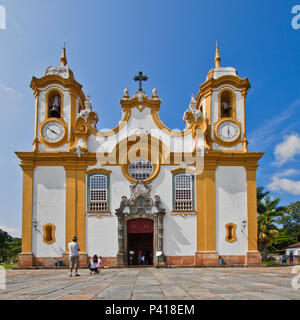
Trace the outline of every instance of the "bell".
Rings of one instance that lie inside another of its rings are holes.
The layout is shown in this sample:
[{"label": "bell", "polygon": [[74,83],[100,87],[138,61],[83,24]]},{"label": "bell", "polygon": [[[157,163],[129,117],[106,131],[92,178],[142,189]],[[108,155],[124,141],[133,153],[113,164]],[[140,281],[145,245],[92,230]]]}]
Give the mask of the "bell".
[{"label": "bell", "polygon": [[50,117],[60,118],[60,108],[55,106],[54,105],[51,109],[50,107],[50,111],[49,114],[50,112]]}]

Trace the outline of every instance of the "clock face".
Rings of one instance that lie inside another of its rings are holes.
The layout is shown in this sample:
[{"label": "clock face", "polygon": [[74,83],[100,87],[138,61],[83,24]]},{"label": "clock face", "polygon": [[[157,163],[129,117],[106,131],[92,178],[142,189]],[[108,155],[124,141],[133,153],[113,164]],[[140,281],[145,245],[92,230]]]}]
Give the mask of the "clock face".
[{"label": "clock face", "polygon": [[56,121],[48,121],[42,128],[42,135],[44,139],[48,142],[53,143],[59,142],[63,138],[65,134],[65,130],[64,126],[60,123]]},{"label": "clock face", "polygon": [[239,136],[240,135],[240,131],[239,126],[235,123],[231,121],[224,121],[218,126],[217,131],[218,135],[223,141],[228,142],[232,142],[236,140]]}]

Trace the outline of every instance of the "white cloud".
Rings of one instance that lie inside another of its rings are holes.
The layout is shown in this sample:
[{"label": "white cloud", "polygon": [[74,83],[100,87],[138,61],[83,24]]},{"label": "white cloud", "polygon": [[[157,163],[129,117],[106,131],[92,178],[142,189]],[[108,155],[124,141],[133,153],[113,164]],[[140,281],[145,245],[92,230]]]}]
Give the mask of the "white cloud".
[{"label": "white cloud", "polygon": [[23,95],[23,94],[18,92],[14,89],[6,86],[5,84],[1,83],[0,84],[0,89],[1,89],[9,93],[13,93],[20,97],[24,96]]},{"label": "white cloud", "polygon": [[300,172],[299,170],[291,169],[287,169],[287,170],[274,174],[274,177],[286,177],[295,176],[299,174]]},{"label": "white cloud", "polygon": [[296,155],[300,155],[300,137],[296,134],[290,134],[292,135],[286,137],[282,143],[278,144],[275,148],[274,154],[275,156],[276,162],[279,166],[284,164],[285,163],[290,160],[293,160]]},{"label": "white cloud", "polygon": [[[254,151],[262,147],[262,150],[274,142],[274,141],[278,136],[278,131],[281,130],[282,124],[293,117],[293,121],[297,119],[294,115],[295,112],[300,105],[300,99],[295,100],[295,101],[285,108],[281,106],[277,106],[279,110],[284,110],[281,112],[279,112],[268,120],[264,122],[261,126],[257,128],[248,135],[248,139],[250,143],[248,147]],[[293,128],[293,125],[289,126]]]},{"label": "white cloud", "polygon": [[7,232],[10,235],[14,237],[21,237],[21,233],[20,230],[19,230],[15,228],[8,227],[3,225],[0,225],[0,229]]},{"label": "white cloud", "polygon": [[271,183],[267,186],[270,190],[275,191],[282,191],[295,195],[300,195],[300,181],[296,181],[289,179],[285,178],[281,178],[274,176]]}]

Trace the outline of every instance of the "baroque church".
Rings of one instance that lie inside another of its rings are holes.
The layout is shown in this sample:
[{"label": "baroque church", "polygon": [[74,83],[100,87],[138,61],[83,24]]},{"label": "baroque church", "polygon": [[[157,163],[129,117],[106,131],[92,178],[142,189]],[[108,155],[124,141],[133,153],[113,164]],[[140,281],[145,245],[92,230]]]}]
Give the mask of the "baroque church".
[{"label": "baroque church", "polygon": [[96,254],[103,257],[103,265],[114,267],[124,267],[141,263],[141,254],[145,257],[144,264],[158,266],[206,266],[229,265],[258,265],[262,260],[257,248],[256,172],[262,153],[248,152],[246,132],[246,96],[250,85],[247,78],[240,78],[233,67],[222,67],[218,46],[215,58],[215,67],[208,72],[205,82],[200,85],[198,93],[192,96],[183,115],[185,129],[181,131],[170,130],[160,119],[161,100],[156,89],[148,96],[141,86],[148,79],[141,71],[134,79],[140,87],[132,97],[126,88],[120,101],[122,117],[114,129],[107,131],[97,127],[98,117],[89,97],[83,92],[82,85],[76,81],[72,70],[67,66],[66,49],[62,49],[61,66],[49,66],[42,78],[33,77],[31,84],[35,100],[34,112],[35,120],[33,150],[29,152],[17,152],[23,172],[22,249],[18,262],[20,267],[41,266],[54,266],[60,259],[63,265],[68,265],[68,244],[73,236],[77,236],[80,249],[80,265],[86,266],[90,257]]}]

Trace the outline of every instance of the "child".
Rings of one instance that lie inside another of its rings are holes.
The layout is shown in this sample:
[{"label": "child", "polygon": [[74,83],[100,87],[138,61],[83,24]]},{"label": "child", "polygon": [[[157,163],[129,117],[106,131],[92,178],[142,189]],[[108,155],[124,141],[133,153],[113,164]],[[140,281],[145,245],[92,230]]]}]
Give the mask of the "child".
[{"label": "child", "polygon": [[101,271],[103,260],[101,256],[99,256],[98,263],[97,262],[98,273],[100,271],[101,273]]},{"label": "child", "polygon": [[97,255],[94,255],[91,259],[89,264],[90,274],[96,274],[96,273],[98,274],[99,272],[97,267],[98,261]]}]

